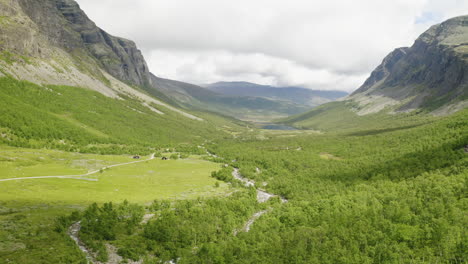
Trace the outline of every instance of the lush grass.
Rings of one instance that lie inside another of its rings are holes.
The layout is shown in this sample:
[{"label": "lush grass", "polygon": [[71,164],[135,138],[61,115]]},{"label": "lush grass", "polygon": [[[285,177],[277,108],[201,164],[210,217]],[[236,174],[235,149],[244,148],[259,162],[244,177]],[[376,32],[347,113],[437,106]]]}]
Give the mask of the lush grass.
[{"label": "lush grass", "polygon": [[127,154],[131,153],[150,154],[154,148],[172,146],[182,143],[190,143],[195,144],[203,142],[205,138],[220,138],[231,135],[222,132],[221,127],[228,124],[235,129],[241,129],[239,125],[224,118],[208,113],[201,113],[205,121],[202,122],[186,118],[175,112],[160,106],[153,106],[165,113],[164,115],[157,114],[141,104],[138,100],[121,95],[124,100],[109,98],[97,92],[76,87],[58,86],[51,86],[43,87],[28,82],[24,82],[5,77],[0,79],[0,104],[5,106],[0,113],[0,143],[18,147],[41,148],[45,147],[75,152],[107,154]]},{"label": "lush grass", "polygon": [[86,154],[74,153],[54,150],[17,148],[6,146],[0,146],[0,179],[24,177],[45,176],[76,175],[83,174],[93,171],[109,165],[133,161],[131,155],[108,155]]},{"label": "lush grass", "polygon": [[[218,170],[220,165],[196,158],[163,161],[158,158],[152,160],[107,169],[100,173],[86,176],[99,181],[91,181],[72,179],[36,179],[2,182],[0,184],[0,201],[34,201],[42,203],[75,204],[85,204],[93,202],[105,202],[109,201],[120,202],[126,199],[132,202],[147,203],[155,199],[178,198],[191,198],[199,196],[205,196],[216,195],[225,191],[225,185],[219,188],[214,188],[216,180],[210,177],[212,171]],[[78,173],[85,173],[93,169],[98,169],[105,165],[134,161],[128,156],[113,156],[85,155],[53,151],[24,151],[25,155],[19,150],[11,150],[9,162],[0,162],[2,178],[35,176],[72,175]],[[20,157],[26,155],[30,159],[21,158],[13,159],[13,153]],[[49,154],[48,159],[40,159],[45,153]],[[48,167],[52,171],[47,171]]]},{"label": "lush grass", "polygon": [[[221,165],[193,156],[191,158],[165,161],[156,159],[109,169],[87,178],[97,178],[98,182],[70,179],[36,179],[0,182],[0,263],[83,263],[83,256],[74,243],[65,233],[54,232],[55,222],[58,216],[63,216],[94,202],[102,203],[110,201],[119,202],[126,200],[142,204],[148,204],[156,199],[193,199],[199,197],[215,197],[227,193],[227,184],[223,183],[216,185],[217,180],[211,177],[211,172],[219,169]],[[59,151],[22,149],[3,146],[0,152],[0,172],[1,178],[70,174],[83,173],[107,165],[134,161],[130,156],[99,155],[71,153]]]}]

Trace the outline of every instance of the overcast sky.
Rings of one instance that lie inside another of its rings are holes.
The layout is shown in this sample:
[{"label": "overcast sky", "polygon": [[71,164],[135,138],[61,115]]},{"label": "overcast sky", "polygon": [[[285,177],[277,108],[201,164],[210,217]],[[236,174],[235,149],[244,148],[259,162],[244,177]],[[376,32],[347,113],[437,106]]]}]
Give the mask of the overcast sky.
[{"label": "overcast sky", "polygon": [[159,76],[199,84],[205,84],[220,81],[245,81],[278,86],[301,86],[314,89],[352,91],[358,88],[384,57],[396,47],[411,46],[416,38],[430,26],[451,17],[468,14],[468,1],[462,0],[183,0],[77,0],[81,7],[98,26],[114,35],[134,40],[143,52],[152,72]]}]

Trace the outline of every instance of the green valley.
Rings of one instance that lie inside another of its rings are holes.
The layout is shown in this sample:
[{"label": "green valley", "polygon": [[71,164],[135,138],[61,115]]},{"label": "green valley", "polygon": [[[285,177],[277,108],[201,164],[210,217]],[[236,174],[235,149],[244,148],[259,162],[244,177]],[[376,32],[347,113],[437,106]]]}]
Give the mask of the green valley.
[{"label": "green valley", "polygon": [[[292,17],[276,15],[273,3],[256,24],[248,20],[235,40],[221,41],[229,31],[224,22],[211,20],[202,26],[223,31],[213,36],[209,30],[196,34],[201,20],[218,17],[219,7],[210,3],[210,13],[173,2],[157,13],[159,1],[116,1],[112,6],[100,1],[77,1],[88,6],[105,5],[94,14],[117,15],[120,9],[135,17],[124,28],[143,39],[149,38],[143,50],[150,55],[152,64],[175,68],[160,71],[190,79],[218,81],[205,87],[155,76],[134,41],[111,35],[96,25],[74,0],[0,0],[0,264],[104,264],[138,263],[193,264],[257,263],[370,264],[431,263],[460,264],[468,262],[468,117],[467,100],[468,66],[465,46],[468,41],[468,16],[455,17],[430,28],[410,48],[399,48],[390,53],[359,88],[345,98],[344,84],[354,83],[363,70],[351,67],[365,62],[352,62],[358,54],[339,56],[336,48],[326,64],[327,51],[313,54],[313,46],[326,42],[319,22],[299,22],[303,12],[311,19],[316,19],[310,8],[302,6]],[[154,32],[160,32],[164,19],[183,18],[186,7],[194,17],[188,22],[178,21],[169,28],[182,26],[184,35],[173,31],[161,35],[139,31],[149,24]],[[236,16],[236,25],[256,8],[237,9],[237,4],[228,7]],[[302,50],[300,44],[310,28],[314,42]],[[285,29],[300,32],[293,39],[280,35],[283,23]],[[245,81],[222,81],[221,77],[230,80],[241,77],[270,84],[259,85]],[[210,48],[195,42],[208,36]],[[356,23],[354,17],[348,21],[340,18],[337,24]],[[354,49],[348,36],[349,45],[340,44],[340,49]],[[241,36],[248,39],[248,48],[242,45]],[[277,50],[283,45],[295,54]],[[267,23],[260,31],[253,30],[258,24]],[[314,62],[306,61],[310,49]],[[334,22],[338,19],[320,8]],[[242,51],[230,53],[232,45]],[[161,21],[149,19],[146,11]],[[173,43],[163,38],[180,40]]]}]

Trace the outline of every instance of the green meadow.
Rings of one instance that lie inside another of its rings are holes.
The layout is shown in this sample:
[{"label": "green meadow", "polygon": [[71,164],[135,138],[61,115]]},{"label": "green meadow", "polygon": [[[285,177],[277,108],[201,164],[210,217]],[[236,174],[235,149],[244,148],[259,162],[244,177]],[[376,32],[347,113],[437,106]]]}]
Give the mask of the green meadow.
[{"label": "green meadow", "polygon": [[[220,169],[220,165],[203,159],[199,156],[191,156],[185,159],[163,161],[159,158],[144,161],[150,157],[144,155],[141,162],[111,168],[85,177],[96,181],[80,179],[29,179],[0,182],[0,263],[36,263],[54,263],[80,263],[83,259],[82,254],[72,240],[53,230],[57,218],[83,208],[94,202],[100,203],[109,202],[121,203],[125,200],[140,204],[148,204],[157,199],[194,199],[200,197],[224,196],[228,189],[228,185],[211,177],[211,172]],[[111,165],[135,161],[132,156],[83,154],[65,152],[54,150],[38,150],[17,148],[2,146],[0,150],[0,179],[24,177],[74,175],[87,173]]]},{"label": "green meadow", "polygon": [[[0,201],[7,201],[76,204],[87,204],[93,202],[121,202],[126,199],[132,202],[148,203],[156,199],[177,198],[191,198],[199,196],[217,195],[225,191],[226,184],[214,188],[216,180],[210,177],[211,172],[220,169],[219,164],[203,160],[195,155],[190,158],[164,161],[159,158],[147,161],[148,157],[141,157],[141,162],[105,169],[97,173],[80,178],[74,179],[51,178],[45,179],[28,179],[0,182]],[[123,156],[81,154],[47,150],[26,150],[7,148],[0,151],[3,160],[0,164],[0,179],[23,177],[80,175],[110,165],[136,161],[130,156]]]}]

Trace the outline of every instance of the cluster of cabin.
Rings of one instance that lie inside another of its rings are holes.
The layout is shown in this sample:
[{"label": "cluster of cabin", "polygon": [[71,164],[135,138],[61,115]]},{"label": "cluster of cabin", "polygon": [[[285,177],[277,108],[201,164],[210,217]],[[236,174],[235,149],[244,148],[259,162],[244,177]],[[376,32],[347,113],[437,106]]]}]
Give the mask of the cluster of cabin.
[{"label": "cluster of cabin", "polygon": [[[132,157],[134,158],[132,159],[138,159],[142,158],[138,155],[136,155]],[[169,160],[169,158],[163,156],[161,159],[162,160]]]}]

